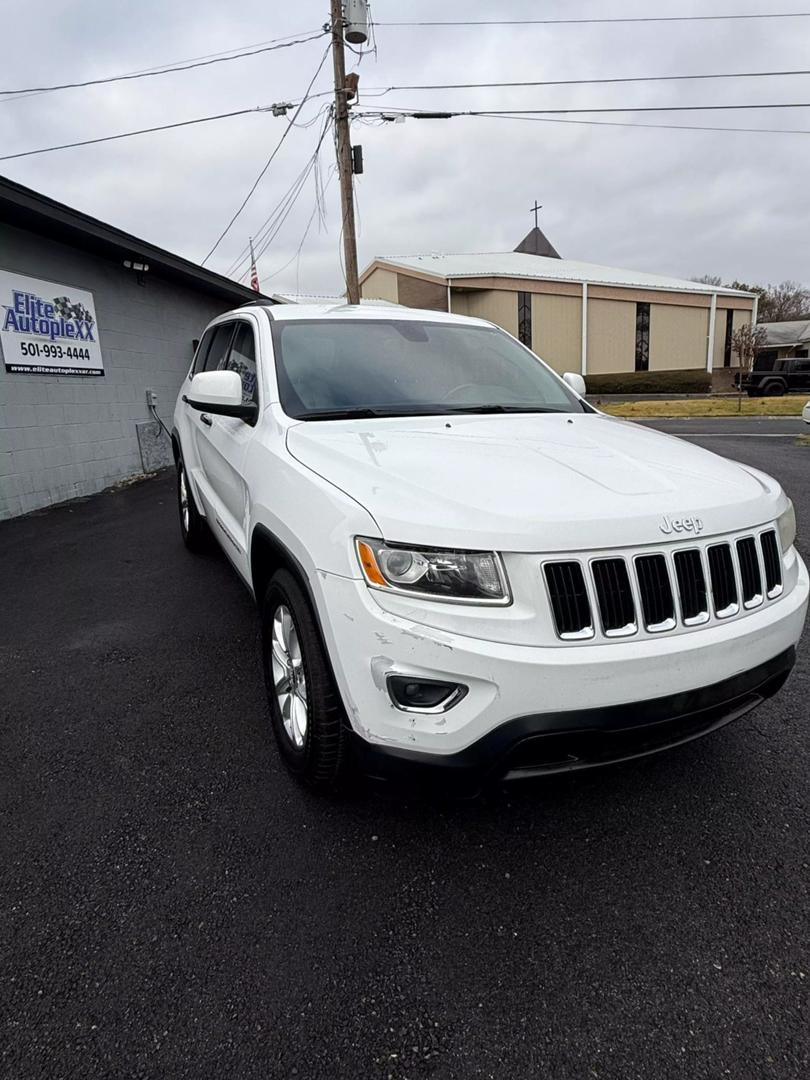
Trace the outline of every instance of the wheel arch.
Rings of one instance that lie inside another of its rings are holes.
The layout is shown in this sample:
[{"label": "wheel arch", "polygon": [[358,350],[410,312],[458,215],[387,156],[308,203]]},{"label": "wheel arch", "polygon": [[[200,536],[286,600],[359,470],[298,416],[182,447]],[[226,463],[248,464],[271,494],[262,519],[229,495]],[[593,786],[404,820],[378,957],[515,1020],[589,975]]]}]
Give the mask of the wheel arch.
[{"label": "wheel arch", "polygon": [[270,580],[275,572],[280,569],[286,569],[294,576],[306,593],[320,626],[320,619],[317,606],[308,575],[301,562],[279,538],[266,525],[258,524],[253,529],[250,546],[250,562],[251,584],[257,604],[261,605]]},{"label": "wheel arch", "polygon": [[784,394],[788,392],[788,385],[786,379],[778,376],[772,376],[763,380],[759,385],[759,389],[762,394],[766,396],[771,393],[773,388],[778,388],[779,394]]},{"label": "wheel arch", "polygon": [[256,603],[260,610],[269,582],[278,569],[286,569],[298,582],[309,602],[321,641],[324,655],[333,683],[342,705],[346,725],[351,727],[341,686],[337,679],[319,607],[307,572],[298,557],[265,525],[257,523],[252,532],[250,546],[250,561],[251,585]]}]

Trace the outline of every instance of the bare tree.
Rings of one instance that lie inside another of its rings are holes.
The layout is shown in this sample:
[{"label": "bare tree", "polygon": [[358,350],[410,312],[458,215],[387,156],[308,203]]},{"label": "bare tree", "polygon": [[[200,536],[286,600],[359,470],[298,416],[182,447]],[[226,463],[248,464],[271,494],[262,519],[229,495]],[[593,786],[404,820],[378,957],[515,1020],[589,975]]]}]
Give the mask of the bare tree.
[{"label": "bare tree", "polygon": [[[760,302],[759,321],[766,322],[792,321],[810,317],[810,291],[798,282],[788,280],[776,285],[769,285],[764,296]],[[765,312],[761,311],[764,306]]]},{"label": "bare tree", "polygon": [[732,333],[732,351],[738,358],[739,371],[738,376],[738,411],[741,411],[744,376],[752,371],[758,349],[763,349],[767,342],[767,333],[764,327],[751,324],[743,324]]},{"label": "bare tree", "polygon": [[[798,282],[787,280],[775,285],[754,285],[741,281],[735,280],[724,287],[756,294],[759,298],[758,309],[758,322],[777,322],[810,319],[810,289]],[[703,275],[690,280],[714,287],[719,287],[723,284],[720,277],[713,275]]]}]

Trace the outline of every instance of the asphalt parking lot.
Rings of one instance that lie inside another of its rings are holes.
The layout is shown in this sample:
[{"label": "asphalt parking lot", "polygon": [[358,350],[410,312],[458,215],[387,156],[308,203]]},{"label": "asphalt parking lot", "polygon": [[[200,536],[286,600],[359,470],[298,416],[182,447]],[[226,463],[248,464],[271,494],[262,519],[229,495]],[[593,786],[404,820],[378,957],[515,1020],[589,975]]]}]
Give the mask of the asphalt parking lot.
[{"label": "asphalt parking lot", "polygon": [[[810,651],[806,636],[796,671],[778,698],[715,736],[654,759],[493,792],[475,803],[452,804],[366,792],[341,801],[311,797],[286,777],[269,738],[252,602],[222,557],[190,557],[180,543],[170,475],[0,525],[0,573],[5,631],[0,639],[0,909],[2,916],[0,1075],[15,1080],[118,1077],[253,1080],[272,1078],[493,1078],[575,1080],[806,1078],[810,1073]],[[783,482],[796,503],[805,558],[810,556],[810,450],[789,438],[750,438],[740,421],[713,421],[701,444],[771,472]]]}]

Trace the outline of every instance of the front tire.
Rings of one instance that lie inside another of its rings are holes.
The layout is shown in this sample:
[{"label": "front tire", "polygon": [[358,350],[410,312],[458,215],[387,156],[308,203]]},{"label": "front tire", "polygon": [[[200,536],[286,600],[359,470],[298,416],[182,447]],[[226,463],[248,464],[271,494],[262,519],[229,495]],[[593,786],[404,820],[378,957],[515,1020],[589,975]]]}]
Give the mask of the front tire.
[{"label": "front tire", "polygon": [[177,492],[178,508],[182,538],[187,548],[196,553],[206,550],[208,539],[207,525],[197,509],[184,466],[182,459],[177,460]]},{"label": "front tire", "polygon": [[346,778],[349,764],[348,739],[345,718],[310,602],[295,577],[286,570],[279,570],[271,579],[262,606],[263,665],[273,732],[281,755],[289,771],[306,785],[319,790],[336,790]]}]

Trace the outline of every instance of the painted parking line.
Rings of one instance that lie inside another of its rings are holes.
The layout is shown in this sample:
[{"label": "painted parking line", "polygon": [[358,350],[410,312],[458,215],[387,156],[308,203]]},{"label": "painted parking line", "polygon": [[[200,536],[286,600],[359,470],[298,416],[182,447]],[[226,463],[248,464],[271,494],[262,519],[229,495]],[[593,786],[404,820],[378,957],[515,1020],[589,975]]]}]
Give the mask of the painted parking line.
[{"label": "painted parking line", "polygon": [[803,432],[789,433],[774,433],[750,432],[716,432],[712,433],[700,432],[678,431],[678,436],[685,436],[701,438],[741,438],[745,437],[756,438],[780,438],[795,439],[800,436]]}]

